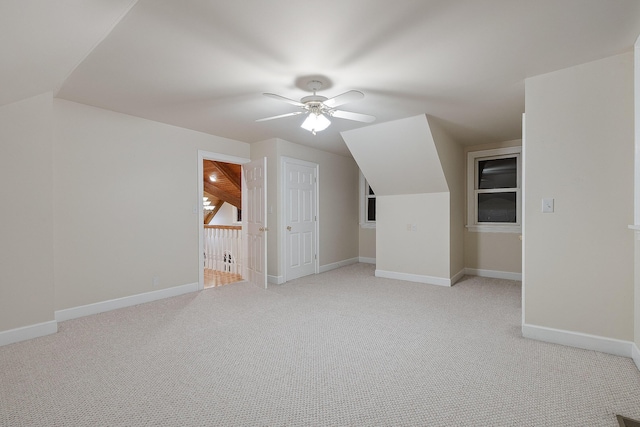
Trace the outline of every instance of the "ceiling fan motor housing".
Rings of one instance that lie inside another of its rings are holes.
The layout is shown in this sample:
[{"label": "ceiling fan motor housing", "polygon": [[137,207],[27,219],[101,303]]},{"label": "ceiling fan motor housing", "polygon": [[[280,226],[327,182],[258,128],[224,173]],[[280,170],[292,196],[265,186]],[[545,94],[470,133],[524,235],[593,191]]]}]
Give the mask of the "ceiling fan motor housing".
[{"label": "ceiling fan motor housing", "polygon": [[301,99],[301,102],[305,105],[304,108],[310,112],[317,115],[327,111],[328,114],[328,107],[322,103],[329,98],[323,96],[311,95],[312,96],[307,96]]},{"label": "ceiling fan motor housing", "polygon": [[308,96],[301,98],[301,103],[305,104],[305,109],[315,114],[320,114],[324,111],[327,110],[327,106],[322,104],[329,98],[323,96],[317,95],[316,92],[322,88],[323,84],[320,80],[310,80],[307,85],[308,89],[313,92],[313,95]]},{"label": "ceiling fan motor housing", "polygon": [[301,101],[304,104],[321,104],[328,99],[327,97],[316,95],[311,95],[302,98]]}]

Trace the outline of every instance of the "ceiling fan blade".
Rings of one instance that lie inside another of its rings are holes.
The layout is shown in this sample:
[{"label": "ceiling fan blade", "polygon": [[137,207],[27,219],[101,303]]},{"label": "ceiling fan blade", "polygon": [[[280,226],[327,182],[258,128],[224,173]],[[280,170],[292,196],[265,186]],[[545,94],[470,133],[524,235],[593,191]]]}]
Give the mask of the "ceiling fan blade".
[{"label": "ceiling fan blade", "polygon": [[300,107],[304,107],[304,104],[298,101],[293,100],[276,94],[270,93],[264,93],[262,94],[266,96],[278,100],[283,101],[290,104]]},{"label": "ceiling fan blade", "polygon": [[364,114],[345,111],[339,110],[334,110],[330,116],[334,117],[351,120],[368,123],[373,123],[376,119],[376,117],[369,115]]},{"label": "ceiling fan blade", "polygon": [[304,111],[299,111],[297,112],[288,113],[284,114],[270,117],[259,119],[257,119],[256,122],[259,122],[271,120],[281,118],[298,115],[304,113]]},{"label": "ceiling fan blade", "polygon": [[322,103],[328,107],[333,108],[349,102],[352,102],[363,98],[365,96],[362,92],[354,90],[349,91],[344,93],[328,99]]}]

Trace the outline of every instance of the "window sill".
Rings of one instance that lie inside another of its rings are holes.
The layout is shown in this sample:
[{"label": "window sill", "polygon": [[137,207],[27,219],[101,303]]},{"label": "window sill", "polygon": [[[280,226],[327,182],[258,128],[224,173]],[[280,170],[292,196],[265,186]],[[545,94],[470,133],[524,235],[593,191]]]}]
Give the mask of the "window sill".
[{"label": "window sill", "polygon": [[521,233],[523,228],[519,225],[467,225],[466,228],[471,232],[481,232],[504,233]]},{"label": "window sill", "polygon": [[360,227],[366,229],[374,229],[376,228],[376,224],[374,223],[360,223]]}]

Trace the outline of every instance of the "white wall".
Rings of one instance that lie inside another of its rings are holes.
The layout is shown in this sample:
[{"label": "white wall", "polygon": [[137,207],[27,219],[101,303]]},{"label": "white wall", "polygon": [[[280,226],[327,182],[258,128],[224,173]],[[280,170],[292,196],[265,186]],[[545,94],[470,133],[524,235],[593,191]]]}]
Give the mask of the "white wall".
[{"label": "white wall", "polygon": [[450,205],[449,212],[450,236],[449,240],[450,258],[449,277],[453,277],[462,272],[465,266],[464,261],[465,202],[466,198],[465,187],[465,158],[462,146],[452,139],[443,129],[441,123],[435,118],[428,115],[428,122],[447,183],[449,191],[449,201]]},{"label": "white wall", "polygon": [[280,208],[282,201],[280,191],[281,183],[280,166],[282,157],[289,157],[319,164],[319,263],[321,267],[357,258],[359,253],[358,243],[359,203],[358,194],[359,172],[354,159],[278,139],[271,140],[251,144],[251,159],[267,157],[267,181],[268,233],[268,275],[274,280],[283,276],[281,263],[282,231],[285,226]]},{"label": "white wall", "polygon": [[[376,261],[376,274],[395,277],[410,280],[412,275],[419,276],[412,281],[424,281],[431,283],[450,278],[450,226],[449,192],[436,193],[384,196],[377,196]],[[410,225],[415,225],[415,230],[407,229]]]},{"label": "white wall", "polygon": [[54,317],[53,244],[53,203],[51,117],[52,93],[47,93],[0,107],[0,188],[2,208],[0,218],[0,332],[35,324],[52,321]]},{"label": "white wall", "polygon": [[[640,227],[640,35],[634,45],[634,101],[635,107],[634,112],[635,134],[635,156],[634,175],[635,173],[634,186],[635,199],[634,206],[634,226]],[[634,258],[635,270],[634,303],[634,327],[635,343],[637,352],[635,359],[636,364],[640,370],[640,228],[634,231],[635,237],[635,254]]]},{"label": "white wall", "polygon": [[248,144],[62,100],[54,100],[54,211],[55,309],[59,310],[151,291],[153,277],[159,277],[159,289],[198,282],[198,215],[192,212],[203,201],[198,193],[197,152],[201,150],[248,158],[250,149]]},{"label": "white wall", "polygon": [[[635,345],[638,350],[634,359],[639,370],[640,368],[640,272],[636,271],[634,281],[634,341]],[[636,239],[635,241],[634,262],[637,271],[639,269],[640,263],[640,240]],[[634,234],[639,234],[637,230]]]},{"label": "white wall", "polygon": [[374,259],[376,258],[376,228],[364,228],[360,227],[359,232],[359,257],[363,258]]},{"label": "white wall", "polygon": [[465,231],[465,267],[469,269],[489,271],[496,274],[505,273],[513,273],[517,275],[522,273],[522,242],[520,239],[520,234],[514,233],[476,232]]},{"label": "white wall", "polygon": [[[524,270],[525,324],[540,326],[629,341],[633,339],[633,236],[627,227],[633,220],[633,161],[634,157],[633,88],[633,54],[626,53],[526,80],[526,122],[524,170],[525,178]],[[541,198],[555,198],[555,213],[541,213]]]},{"label": "white wall", "polygon": [[219,201],[223,204],[216,214],[211,220],[208,225],[241,225],[236,222],[236,210],[233,205]]},{"label": "white wall", "polygon": [[436,118],[420,115],[343,132],[342,136],[364,175],[376,193],[376,274],[421,282],[446,284],[464,269],[464,160],[462,148],[445,133]]}]

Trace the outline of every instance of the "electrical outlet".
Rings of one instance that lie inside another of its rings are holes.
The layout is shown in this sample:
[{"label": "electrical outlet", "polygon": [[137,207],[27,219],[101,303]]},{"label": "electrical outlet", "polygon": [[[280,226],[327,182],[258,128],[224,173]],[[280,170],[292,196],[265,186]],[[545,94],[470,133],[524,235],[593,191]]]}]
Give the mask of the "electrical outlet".
[{"label": "electrical outlet", "polygon": [[152,288],[156,289],[157,288],[159,287],[160,283],[159,277],[155,276],[152,279]]},{"label": "electrical outlet", "polygon": [[542,212],[545,213],[553,213],[554,211],[554,199],[552,198],[543,198],[542,201]]}]

